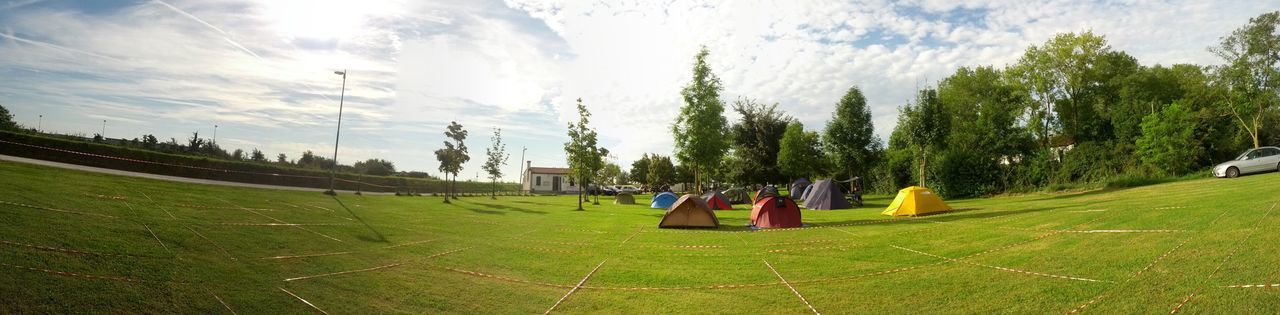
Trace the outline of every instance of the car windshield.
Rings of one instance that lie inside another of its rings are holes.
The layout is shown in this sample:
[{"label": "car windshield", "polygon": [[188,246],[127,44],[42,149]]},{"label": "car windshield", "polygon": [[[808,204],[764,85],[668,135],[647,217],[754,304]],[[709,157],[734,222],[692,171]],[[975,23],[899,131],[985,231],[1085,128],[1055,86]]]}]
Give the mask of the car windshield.
[{"label": "car windshield", "polygon": [[1245,160],[1249,155],[1251,151],[1247,151],[1236,158],[1235,160]]}]

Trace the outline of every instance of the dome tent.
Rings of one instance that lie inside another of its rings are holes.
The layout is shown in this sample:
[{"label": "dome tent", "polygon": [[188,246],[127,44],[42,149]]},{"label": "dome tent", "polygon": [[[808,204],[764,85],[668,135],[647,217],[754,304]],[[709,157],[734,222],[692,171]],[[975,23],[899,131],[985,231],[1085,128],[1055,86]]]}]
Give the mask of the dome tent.
[{"label": "dome tent", "polygon": [[660,209],[665,209],[669,208],[677,201],[678,197],[674,193],[668,192],[663,192],[653,196],[651,204],[651,208]]},{"label": "dome tent", "polygon": [[749,194],[744,189],[738,188],[732,188],[722,192],[729,200],[733,204],[742,204],[751,202],[751,198]]},{"label": "dome tent", "polygon": [[768,196],[756,202],[753,207],[750,219],[752,226],[758,228],[788,228],[801,227],[803,224],[801,220],[801,213],[795,202],[790,198],[779,196]]},{"label": "dome tent", "polygon": [[706,202],[696,195],[689,194],[680,197],[670,209],[665,212],[663,217],[659,224],[659,228],[714,228],[718,227],[718,219],[713,211],[707,206]]},{"label": "dome tent", "polygon": [[614,204],[622,204],[626,205],[635,204],[634,196],[629,193],[620,193],[615,196]]},{"label": "dome tent", "polygon": [[882,213],[883,215],[898,216],[917,216],[953,210],[948,206],[933,192],[927,188],[915,186],[910,186],[899,191],[893,202]]},{"label": "dome tent", "polygon": [[809,209],[820,210],[847,209],[852,208],[852,204],[846,199],[839,186],[832,180],[826,179],[813,184],[810,192],[804,201],[804,207]]},{"label": "dome tent", "polygon": [[728,198],[722,194],[718,192],[709,192],[700,197],[705,200],[709,208],[716,210],[732,210],[732,206]]},{"label": "dome tent", "polygon": [[789,187],[788,193],[792,199],[801,196],[805,189],[811,185],[810,181],[804,178],[801,178],[794,181]]}]

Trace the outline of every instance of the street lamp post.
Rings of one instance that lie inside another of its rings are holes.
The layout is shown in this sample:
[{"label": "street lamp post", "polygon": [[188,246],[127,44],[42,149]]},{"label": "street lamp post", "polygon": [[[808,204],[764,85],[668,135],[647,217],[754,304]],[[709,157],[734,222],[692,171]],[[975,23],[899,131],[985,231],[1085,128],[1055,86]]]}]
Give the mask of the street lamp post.
[{"label": "street lamp post", "polygon": [[105,126],[107,121],[103,119],[103,123],[101,133],[99,134],[104,140],[106,139],[105,134]]},{"label": "street lamp post", "polygon": [[335,71],[334,73],[343,77],[342,87],[340,94],[340,104],[337,128],[335,135],[335,144],[333,160],[333,165],[331,169],[330,180],[330,189],[324,193],[336,196],[336,193],[334,187],[336,175],[336,170],[338,166],[337,156],[340,137],[341,124],[341,120],[345,95],[345,83],[347,76],[347,70]]},{"label": "street lamp post", "polygon": [[39,115],[38,125],[37,132],[42,132],[42,126],[43,114]]},{"label": "street lamp post", "polygon": [[217,133],[218,125],[215,124],[213,131],[213,134],[211,142],[215,143],[216,144]]}]

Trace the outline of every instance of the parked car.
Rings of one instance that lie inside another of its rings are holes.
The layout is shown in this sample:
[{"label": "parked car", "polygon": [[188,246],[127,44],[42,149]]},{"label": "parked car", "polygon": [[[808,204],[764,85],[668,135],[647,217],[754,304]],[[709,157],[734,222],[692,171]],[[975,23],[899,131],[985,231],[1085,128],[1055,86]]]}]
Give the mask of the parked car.
[{"label": "parked car", "polygon": [[618,191],[617,189],[612,186],[604,186],[602,194],[605,195],[609,196],[613,196],[617,195]]},{"label": "parked car", "polygon": [[1234,160],[1222,163],[1215,166],[1212,172],[1215,177],[1220,177],[1233,178],[1245,174],[1280,170],[1280,148],[1274,147],[1261,147],[1248,150]]},{"label": "parked car", "polygon": [[639,193],[639,189],[634,186],[630,185],[618,185],[614,188],[620,193],[624,193],[635,194]]}]

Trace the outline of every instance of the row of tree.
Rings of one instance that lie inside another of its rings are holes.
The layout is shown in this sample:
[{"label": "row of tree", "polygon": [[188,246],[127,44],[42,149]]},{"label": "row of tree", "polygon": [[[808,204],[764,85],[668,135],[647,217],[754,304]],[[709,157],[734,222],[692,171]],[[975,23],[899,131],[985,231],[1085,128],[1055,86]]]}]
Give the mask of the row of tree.
[{"label": "row of tree", "polygon": [[[461,125],[454,121],[447,126],[444,134],[448,140],[443,142],[444,147],[434,152],[439,163],[438,171],[445,173],[446,191],[443,195],[445,203],[451,203],[450,199],[457,199],[457,175],[464,169],[463,164],[471,160],[465,141],[469,132]],[[506,151],[506,147],[501,138],[501,129],[494,129],[491,138],[491,146],[486,149],[486,161],[481,168],[487,173],[492,185],[491,198],[496,199],[497,182],[503,175],[501,168],[508,162],[509,155]]]}]

